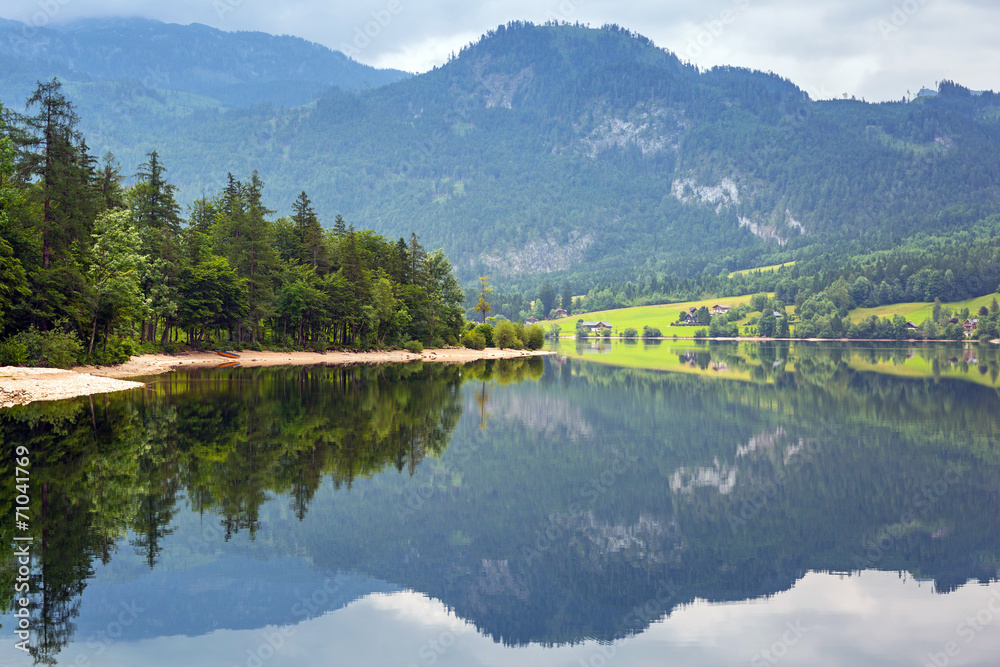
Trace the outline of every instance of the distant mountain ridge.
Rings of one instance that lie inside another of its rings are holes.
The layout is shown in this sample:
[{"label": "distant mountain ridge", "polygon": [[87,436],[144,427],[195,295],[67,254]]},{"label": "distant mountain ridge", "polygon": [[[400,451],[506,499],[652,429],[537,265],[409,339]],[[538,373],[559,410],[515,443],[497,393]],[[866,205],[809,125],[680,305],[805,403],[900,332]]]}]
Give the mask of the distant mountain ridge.
[{"label": "distant mountain ridge", "polygon": [[[209,97],[198,81],[185,81],[186,93],[156,80],[105,79],[67,84],[67,94],[79,105],[83,130],[95,155],[111,149],[130,174],[150,150],[157,149],[184,203],[221,191],[228,171],[240,179],[259,169],[270,207],[286,216],[296,194],[305,189],[326,225],[339,213],[352,223],[398,238],[416,231],[429,248],[443,247],[467,283],[486,273],[508,288],[533,289],[543,278],[571,280],[580,290],[605,281],[621,284],[658,273],[692,276],[771,264],[820,252],[855,252],[890,247],[917,233],[962,229],[1000,210],[1000,96],[992,92],[977,94],[952,82],[942,82],[937,95],[875,105],[850,99],[815,101],[791,82],[775,74],[727,66],[703,71],[623,27],[512,23],[492,30],[439,68],[378,87],[327,89],[302,106],[276,105],[277,88],[302,85],[289,77],[293,60],[307,82],[315,68],[290,58],[280,80],[269,82],[243,60],[215,71],[243,76],[230,90],[262,90],[261,95],[242,95],[239,108]],[[199,25],[149,28],[192,35],[194,45],[213,31]],[[35,66],[31,75],[63,76],[70,63]],[[128,71],[121,64],[91,68],[107,78]],[[126,43],[140,24],[131,28],[95,27],[105,37],[120,29]],[[285,40],[217,33],[227,40]],[[23,100],[1,86],[3,102]],[[170,82],[194,75],[183,69]]]},{"label": "distant mountain ridge", "polygon": [[180,91],[211,97],[228,106],[242,106],[263,101],[281,105],[305,104],[330,87],[354,90],[381,86],[410,76],[401,71],[376,69],[349,59],[344,54],[296,37],[253,32],[226,32],[200,24],[180,25],[139,18],[84,19],[37,29],[15,21],[0,21],[0,57],[25,74],[46,79],[45,68],[61,72],[68,81],[134,80],[149,88]]}]

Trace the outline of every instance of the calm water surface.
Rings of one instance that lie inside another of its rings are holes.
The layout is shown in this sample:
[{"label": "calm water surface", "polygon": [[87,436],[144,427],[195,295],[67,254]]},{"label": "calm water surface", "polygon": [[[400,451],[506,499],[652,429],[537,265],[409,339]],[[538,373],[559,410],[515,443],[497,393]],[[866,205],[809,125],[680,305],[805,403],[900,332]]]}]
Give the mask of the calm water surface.
[{"label": "calm water surface", "polygon": [[[941,346],[567,343],[558,357],[456,366],[422,365],[340,368],[225,369],[158,375],[144,390],[0,410],[4,479],[14,478],[14,447],[25,444],[31,450],[31,655],[15,649],[13,598],[16,562],[2,562],[0,665],[197,666],[460,665],[997,665],[1000,648],[1000,362],[996,348]],[[13,498],[8,481],[1,526],[5,544],[14,544]]]}]

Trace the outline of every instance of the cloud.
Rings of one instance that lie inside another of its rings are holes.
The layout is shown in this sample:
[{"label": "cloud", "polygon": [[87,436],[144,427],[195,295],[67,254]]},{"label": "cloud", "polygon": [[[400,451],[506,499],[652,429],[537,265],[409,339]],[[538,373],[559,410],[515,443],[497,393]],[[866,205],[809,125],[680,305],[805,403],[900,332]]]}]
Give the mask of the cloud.
[{"label": "cloud", "polygon": [[138,16],[179,23],[201,23],[226,30],[252,30],[295,35],[348,53],[363,63],[418,72],[428,70],[488,30],[512,20],[579,22],[596,26],[613,22],[650,37],[654,42],[703,67],[725,64],[777,72],[818,96],[854,95],[872,100],[895,99],[946,78],[976,89],[1000,89],[1000,48],[995,37],[995,26],[1000,24],[1000,5],[992,0],[819,0],[807,4],[796,0],[637,0],[628,4],[607,0],[489,0],[473,2],[454,0],[361,0],[347,4],[299,0],[274,3],[267,0],[176,0],[169,3],[147,0],[6,0],[4,16],[35,24],[67,21],[81,17]]}]

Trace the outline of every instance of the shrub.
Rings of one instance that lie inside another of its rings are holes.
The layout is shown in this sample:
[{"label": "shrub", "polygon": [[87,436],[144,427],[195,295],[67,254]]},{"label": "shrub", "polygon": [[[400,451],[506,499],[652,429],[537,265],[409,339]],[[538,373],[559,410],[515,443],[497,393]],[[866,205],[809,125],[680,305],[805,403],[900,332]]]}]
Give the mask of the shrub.
[{"label": "shrub", "polygon": [[59,368],[69,368],[76,364],[84,350],[75,333],[56,330],[41,332],[33,328],[14,337],[19,340],[27,351],[28,355],[27,363]]},{"label": "shrub", "polygon": [[409,352],[414,354],[418,354],[422,353],[424,348],[423,344],[419,341],[415,340],[411,340],[406,342],[403,347]]},{"label": "shrub", "polygon": [[478,350],[484,350],[486,347],[486,340],[482,333],[477,330],[473,330],[465,333],[462,340],[462,344],[467,348]]},{"label": "shrub", "polygon": [[662,331],[658,328],[647,325],[643,327],[643,338],[658,338],[662,336]]},{"label": "shrub", "polygon": [[94,353],[89,361],[103,364],[119,364],[127,362],[136,352],[136,343],[130,338],[123,339],[115,337],[109,339],[105,350],[103,345],[96,345]]},{"label": "shrub", "polygon": [[496,346],[502,349],[509,348],[515,348],[515,341],[518,341],[514,325],[508,321],[498,322],[494,330],[494,341]]},{"label": "shrub", "polygon": [[526,328],[524,341],[526,349],[533,350],[541,349],[544,343],[545,334],[543,329],[539,324],[534,324]]},{"label": "shrub", "polygon": [[486,347],[494,347],[494,326],[484,323],[476,326],[475,331],[479,333],[484,338]]},{"label": "shrub", "polygon": [[526,331],[526,327],[523,321],[514,323],[515,337],[521,341],[525,343],[527,342]]},{"label": "shrub", "polygon": [[638,334],[637,328],[630,327],[623,330],[622,334],[624,338],[636,338]]},{"label": "shrub", "polygon": [[0,344],[0,366],[23,366],[28,364],[29,358],[29,351],[27,345],[19,337],[15,336]]},{"label": "shrub", "polygon": [[602,328],[599,333],[602,338],[608,339],[611,337],[612,331],[610,328]]}]

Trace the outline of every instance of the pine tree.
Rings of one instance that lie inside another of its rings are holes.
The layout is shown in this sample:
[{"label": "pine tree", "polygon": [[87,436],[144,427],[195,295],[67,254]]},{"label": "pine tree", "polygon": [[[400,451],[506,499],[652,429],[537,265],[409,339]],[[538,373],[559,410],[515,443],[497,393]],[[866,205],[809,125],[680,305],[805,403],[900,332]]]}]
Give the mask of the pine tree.
[{"label": "pine tree", "polygon": [[140,165],[137,175],[138,182],[131,194],[132,206],[135,223],[142,237],[144,252],[154,258],[162,257],[170,261],[176,259],[176,250],[181,227],[180,208],[175,199],[176,188],[165,179],[166,168],[160,163],[157,150],[147,154],[148,161]]},{"label": "pine tree", "polygon": [[97,185],[104,210],[108,210],[126,207],[125,194],[121,184],[121,178],[120,165],[113,154],[109,151],[104,155],[98,175]]},{"label": "pine tree", "polygon": [[42,268],[47,269],[54,258],[72,261],[68,254],[70,247],[75,243],[87,245],[95,213],[92,171],[87,171],[92,163],[86,152],[86,146],[77,128],[79,119],[72,104],[61,94],[61,83],[56,79],[46,83],[40,83],[26,103],[28,110],[38,106],[38,114],[27,119],[29,130],[35,134],[27,139],[26,167],[28,172],[41,178],[42,216],[40,230],[42,241]]},{"label": "pine tree", "polygon": [[293,214],[292,218],[295,230],[302,249],[301,261],[305,264],[311,265],[313,269],[322,274],[329,270],[329,265],[323,241],[323,231],[317,216],[306,193],[302,191],[293,205]]},{"label": "pine tree", "polygon": [[538,297],[542,304],[543,313],[547,316],[551,311],[555,304],[556,296],[554,286],[548,281],[544,281],[539,289]]}]

